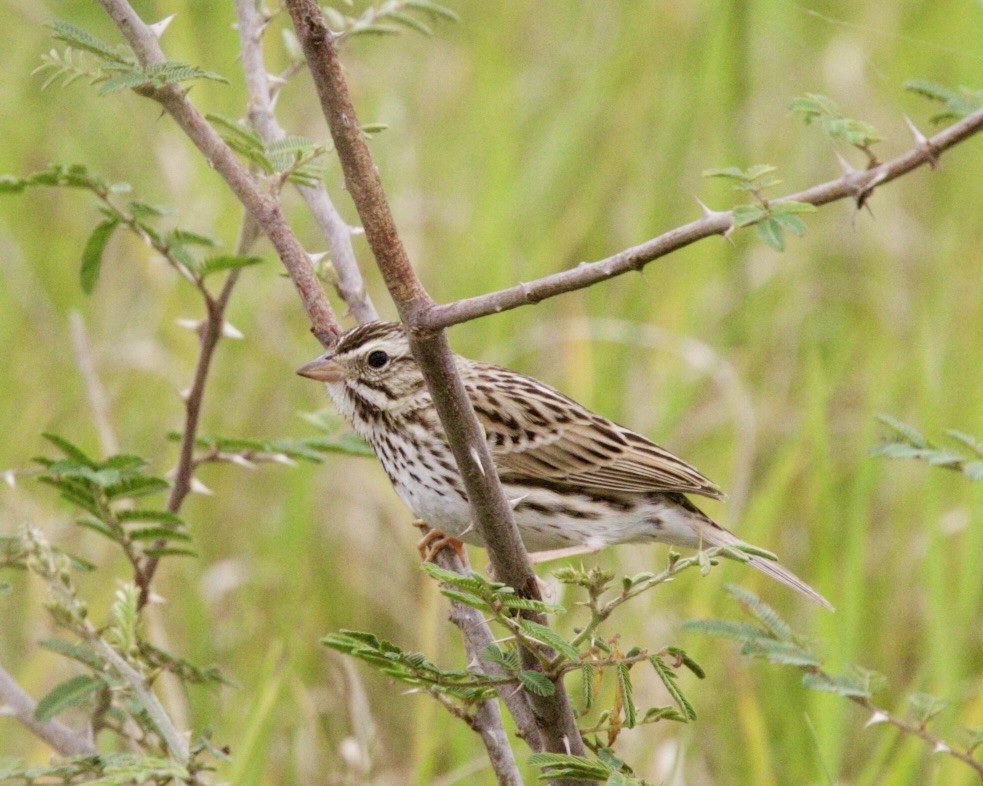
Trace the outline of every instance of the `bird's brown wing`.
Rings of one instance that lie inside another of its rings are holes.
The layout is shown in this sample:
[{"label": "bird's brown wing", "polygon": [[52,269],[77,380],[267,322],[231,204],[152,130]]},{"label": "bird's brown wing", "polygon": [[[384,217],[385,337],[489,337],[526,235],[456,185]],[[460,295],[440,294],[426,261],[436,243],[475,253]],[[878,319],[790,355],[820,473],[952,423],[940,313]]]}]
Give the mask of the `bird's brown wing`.
[{"label": "bird's brown wing", "polygon": [[682,492],[718,498],[723,496],[718,487],[693,467],[647,439],[594,413],[539,381],[499,367],[471,361],[464,371],[465,383],[502,479],[553,485],[586,492]]}]

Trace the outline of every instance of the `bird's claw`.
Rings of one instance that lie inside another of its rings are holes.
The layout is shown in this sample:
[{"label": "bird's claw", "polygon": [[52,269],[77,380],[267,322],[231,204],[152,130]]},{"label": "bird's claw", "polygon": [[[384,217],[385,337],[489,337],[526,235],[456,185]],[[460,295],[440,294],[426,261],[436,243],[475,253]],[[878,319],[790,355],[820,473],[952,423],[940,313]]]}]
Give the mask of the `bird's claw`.
[{"label": "bird's claw", "polygon": [[437,554],[444,548],[450,548],[463,561],[465,557],[464,546],[461,541],[429,527],[426,523],[418,520],[413,524],[422,530],[427,530],[416,546],[423,562],[433,562]]}]

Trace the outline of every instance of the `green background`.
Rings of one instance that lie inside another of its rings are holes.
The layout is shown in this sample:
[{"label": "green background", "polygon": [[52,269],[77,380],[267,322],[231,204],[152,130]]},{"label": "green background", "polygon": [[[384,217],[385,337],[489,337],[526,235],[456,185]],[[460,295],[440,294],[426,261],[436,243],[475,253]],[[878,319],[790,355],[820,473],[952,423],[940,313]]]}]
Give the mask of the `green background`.
[{"label": "green background", "polygon": [[[865,715],[848,701],[801,689],[797,673],[739,658],[736,646],[679,632],[682,619],[738,613],[720,588],[725,579],[755,589],[821,646],[833,671],[855,662],[887,674],[892,688],[879,700],[903,714],[908,693],[926,690],[953,701],[936,728],[956,742],[964,726],[983,726],[983,487],[951,472],[865,456],[882,434],[875,414],[889,412],[939,438],[949,426],[983,438],[983,139],[972,139],[944,156],[940,172],[921,169],[876,193],[867,211],[842,201],[806,217],[808,232],[777,255],[747,231],[707,240],[616,281],[453,329],[456,350],[532,373],[686,457],[731,494],[707,509],[750,541],[772,549],[838,607],[834,616],[740,566],[686,576],[630,605],[616,623],[628,645],[684,645],[709,671],[705,682],[682,678],[700,720],[623,732],[617,750],[643,777],[665,784],[970,784],[970,769],[882,726],[864,730]],[[707,167],[774,163],[790,192],[840,175],[833,143],[786,112],[791,97],[823,92],[888,137],[876,150],[885,159],[912,146],[904,114],[928,133],[932,105],[900,87],[907,77],[983,88],[983,6],[970,0],[802,4],[783,0],[744,2],[452,2],[461,23],[439,25],[436,37],[364,38],[347,43],[343,57],[362,122],[390,125],[371,143],[409,253],[431,294],[442,301],[499,288],[610,254],[699,216],[696,198],[724,210],[741,198],[699,174]],[[190,498],[183,511],[203,556],[164,563],[151,630],[170,649],[225,667],[241,687],[165,697],[182,722],[209,726],[234,752],[220,777],[238,783],[492,784],[477,737],[438,706],[322,649],[317,638],[340,627],[372,630],[453,667],[462,655],[443,600],[418,569],[411,519],[372,460],[333,457],[322,466],[205,467],[199,475],[215,494]],[[86,297],[77,286],[80,249],[99,216],[87,195],[66,190],[38,190],[0,201],[0,468],[27,466],[47,429],[99,450],[67,323],[73,310],[84,318],[123,450],[153,457],[161,473],[176,459],[164,432],[177,426],[195,354],[194,336],[174,320],[201,316],[195,292],[139,242],[121,232],[111,242],[96,292]],[[62,18],[115,42],[117,35],[94,2],[0,1],[0,173],[24,174],[52,162],[81,163],[133,186],[137,198],[175,206],[180,225],[234,241],[241,208],[159,107],[128,93],[98,99],[84,83],[38,92],[42,78],[29,74],[52,44],[43,24]],[[245,271],[228,316],[246,338],[220,345],[206,399],[203,432],[268,437],[312,435],[300,414],[326,406],[322,390],[291,372],[317,353],[295,294],[267,245],[267,264]],[[190,97],[201,110],[240,117],[244,106],[231,3],[137,3],[146,20],[178,14],[161,42],[168,56],[223,73],[232,84],[196,83]],[[92,533],[72,527],[72,511],[30,480],[0,492],[0,529],[7,535],[25,520],[109,570],[80,580],[98,618],[126,570],[120,557]],[[0,660],[35,697],[72,672],[32,644],[50,632],[39,583],[15,577],[13,594],[0,598]],[[284,90],[277,112],[288,131],[324,140],[326,131],[308,79],[301,75]],[[627,546],[590,558],[629,574],[663,565],[664,548]],[[0,719],[0,753],[44,761],[50,751],[11,721]],[[291,223],[310,251],[324,248],[297,195],[284,197]],[[362,238],[355,245],[382,314],[394,315]],[[326,178],[340,211],[355,218],[333,160]],[[667,703],[660,683],[636,678],[639,704]],[[278,32],[265,41],[271,72],[287,64]],[[857,167],[864,156],[840,150]]]}]

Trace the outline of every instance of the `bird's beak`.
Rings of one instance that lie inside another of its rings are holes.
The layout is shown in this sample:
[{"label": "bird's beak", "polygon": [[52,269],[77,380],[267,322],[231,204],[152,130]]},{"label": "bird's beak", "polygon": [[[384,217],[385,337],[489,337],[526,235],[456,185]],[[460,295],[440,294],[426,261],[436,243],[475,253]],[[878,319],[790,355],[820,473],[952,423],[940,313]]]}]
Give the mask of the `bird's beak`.
[{"label": "bird's beak", "polygon": [[309,378],[329,383],[341,381],[345,376],[345,370],[341,365],[326,355],[324,355],[298,368],[296,374]]}]

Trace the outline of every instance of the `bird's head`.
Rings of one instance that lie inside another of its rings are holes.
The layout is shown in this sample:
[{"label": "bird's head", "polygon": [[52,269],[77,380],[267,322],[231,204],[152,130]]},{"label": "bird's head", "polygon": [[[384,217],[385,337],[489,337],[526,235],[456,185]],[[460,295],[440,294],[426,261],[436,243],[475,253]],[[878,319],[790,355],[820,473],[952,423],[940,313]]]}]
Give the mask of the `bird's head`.
[{"label": "bird's head", "polygon": [[402,325],[394,322],[371,322],[359,326],[343,334],[336,345],[326,353],[296,370],[299,375],[327,383],[329,392],[339,405],[339,396],[356,397],[383,410],[399,409],[425,391],[423,377],[410,351],[407,335]]}]

